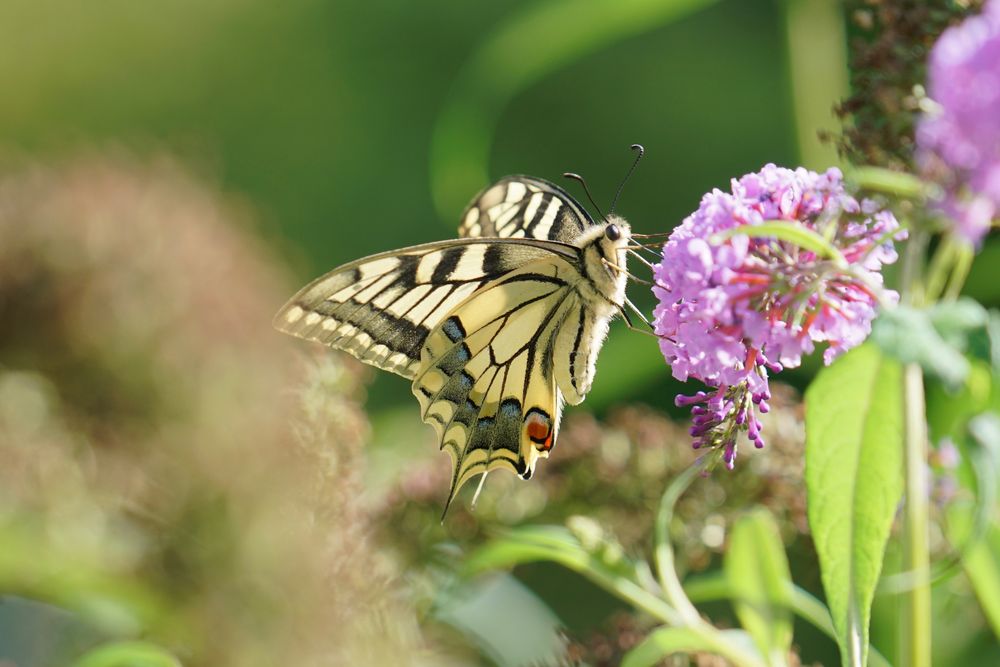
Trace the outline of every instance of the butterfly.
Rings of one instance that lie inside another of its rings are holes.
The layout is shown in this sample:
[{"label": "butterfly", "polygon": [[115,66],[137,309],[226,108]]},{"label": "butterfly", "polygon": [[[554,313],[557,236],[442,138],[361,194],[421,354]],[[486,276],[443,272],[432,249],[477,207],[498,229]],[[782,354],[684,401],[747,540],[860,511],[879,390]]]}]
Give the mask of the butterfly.
[{"label": "butterfly", "polygon": [[423,421],[432,425],[454,464],[445,512],[459,490],[470,478],[503,468],[529,480],[539,458],[546,458],[556,442],[563,403],[579,404],[589,392],[594,378],[596,359],[612,320],[626,302],[626,254],[631,229],[623,218],[611,214],[598,223],[563,189],[542,179],[510,175],[484,190],[473,200],[462,215],[458,239],[425,244],[370,256],[336,268],[298,291],[278,313],[273,323],[280,331],[351,353],[359,360],[411,380]]}]

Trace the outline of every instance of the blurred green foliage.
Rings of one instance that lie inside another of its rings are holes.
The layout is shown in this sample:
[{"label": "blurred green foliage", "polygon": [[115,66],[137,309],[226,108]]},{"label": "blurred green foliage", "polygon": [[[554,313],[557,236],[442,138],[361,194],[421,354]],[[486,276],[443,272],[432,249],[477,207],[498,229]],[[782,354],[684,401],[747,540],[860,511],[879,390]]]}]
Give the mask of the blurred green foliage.
[{"label": "blurred green foliage", "polygon": [[[447,465],[419,420],[406,384],[346,362],[305,360],[268,328],[271,314],[298,283],[360,255],[453,236],[460,204],[489,178],[520,172],[557,180],[563,171],[584,173],[602,206],[607,204],[631,160],[627,145],[641,141],[649,151],[618,207],[640,232],[666,231],[695,208],[701,194],[769,161],[792,166],[826,150],[810,140],[818,130],[838,130],[828,111],[838,98],[844,45],[838,13],[820,0],[629,1],[642,20],[599,21],[618,6],[613,0],[502,0],[497,2],[361,0],[174,0],[153,5],[131,1],[7,0],[0,4],[0,595],[0,659],[19,665],[213,664],[472,664],[502,661],[510,646],[490,645],[474,617],[502,603],[508,617],[550,633],[556,617],[569,635],[549,644],[588,664],[612,664],[647,634],[650,624],[575,574],[541,564],[519,566],[512,577],[466,588],[454,578],[457,560],[496,531],[530,521],[562,523],[579,514],[609,528],[626,555],[648,555],[656,498],[692,457],[683,428],[664,417],[677,390],[652,341],[616,327],[602,355],[595,390],[583,406],[571,411],[555,453],[531,485],[492,475],[475,513],[463,502],[443,526],[438,521]],[[784,393],[769,421],[769,449],[745,458],[739,473],[702,480],[680,503],[670,530],[684,574],[717,569],[743,505],[763,505],[776,517],[794,582],[816,595],[821,588],[802,498],[801,406],[793,392]],[[936,592],[940,610],[963,609],[942,655],[991,665],[998,652],[966,579],[954,573]],[[435,134],[472,86],[506,80],[505,90],[475,97],[474,120],[486,132],[467,144],[460,126],[441,150],[471,160],[455,181],[435,167]],[[505,31],[542,17],[573,49],[525,41],[506,62]],[[834,642],[796,620],[794,648],[806,661],[836,662]],[[931,397],[932,428],[947,423],[963,434],[967,405],[938,387]],[[970,294],[992,303],[1000,301],[988,244],[969,281]],[[875,601],[873,643],[892,654],[892,596]],[[707,594],[705,612],[734,625],[740,611]],[[960,478],[959,499],[974,504],[975,478]],[[505,79],[512,62],[529,63],[528,75]],[[434,183],[454,188],[435,206]],[[792,378],[801,388],[814,370],[808,368]]]},{"label": "blurred green foliage", "polygon": [[[223,188],[246,195],[263,215],[265,232],[284,246],[301,281],[364,254],[454,236],[459,210],[439,215],[432,204],[430,162],[433,134],[463,63],[509,21],[544,4],[560,5],[567,32],[592,15],[567,3],[503,2],[485,4],[442,0],[370,3],[299,0],[278,5],[259,1],[169,2],[154,11],[122,0],[87,6],[69,2],[13,0],[0,6],[0,85],[6,92],[0,123],[6,146],[32,154],[56,154],[97,143],[170,149],[217,179]],[[556,67],[498,109],[487,174],[527,173],[557,180],[565,170],[585,174],[601,204],[607,205],[630,160],[628,144],[641,141],[649,151],[619,207],[640,231],[663,231],[692,210],[703,192],[768,161],[790,164],[796,161],[786,52],[778,6],[767,0],[727,0],[663,25],[637,26],[634,35]],[[636,358],[623,351],[601,366],[602,381],[616,388],[597,404],[662,393],[662,374],[649,374],[656,347],[647,344]],[[378,380],[374,388],[376,405],[409,404],[409,391],[398,382]],[[463,196],[470,199],[484,183],[471,184]],[[653,11],[651,17],[674,18],[670,11]],[[585,4],[615,6],[603,0],[587,0]],[[598,44],[610,41],[592,29]]]}]

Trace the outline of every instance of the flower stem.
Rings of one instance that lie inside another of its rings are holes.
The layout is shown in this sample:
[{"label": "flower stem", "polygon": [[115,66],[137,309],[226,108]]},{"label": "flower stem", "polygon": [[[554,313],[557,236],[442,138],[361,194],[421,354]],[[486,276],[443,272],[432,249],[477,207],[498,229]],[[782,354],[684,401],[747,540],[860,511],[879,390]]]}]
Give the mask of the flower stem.
[{"label": "flower stem", "polygon": [[[903,568],[915,578],[915,583],[905,595],[900,635],[901,647],[900,663],[914,667],[931,667],[931,593],[929,577],[928,496],[927,457],[927,432],[924,390],[922,370],[918,364],[907,364],[903,370],[903,385],[905,484],[905,493],[903,513]],[[920,232],[915,232],[908,243],[903,260],[901,289],[903,300],[913,306],[923,305],[924,297],[922,277],[927,236]]]},{"label": "flower stem", "polygon": [[669,528],[673,515],[673,510],[679,498],[689,486],[692,481],[707,467],[713,456],[709,455],[699,460],[679,475],[668,487],[662,497],[655,525],[655,557],[659,582],[665,598],[680,614],[686,623],[695,624],[700,622],[700,615],[685,593],[676,571],[673,550],[669,535]]},{"label": "flower stem", "polygon": [[918,364],[909,364],[904,368],[903,377],[905,457],[904,568],[914,579],[914,584],[906,595],[902,630],[903,658],[899,663],[919,667],[931,667],[931,594],[929,572],[927,441],[922,370]]},{"label": "flower stem", "polygon": [[928,269],[927,288],[927,299],[933,301],[940,297],[944,292],[950,276],[953,271],[957,248],[950,238],[945,237],[940,243],[932,258]]},{"label": "flower stem", "polygon": [[954,301],[961,295],[961,291],[969,274],[974,256],[974,249],[968,245],[962,245],[957,251],[949,286],[942,298],[947,301]]},{"label": "flower stem", "polygon": [[669,527],[677,501],[697,476],[712,465],[717,463],[721,452],[717,451],[700,458],[674,479],[663,494],[655,526],[655,557],[659,581],[667,607],[679,613],[680,619],[660,616],[669,626],[686,628],[702,642],[708,651],[713,652],[739,667],[764,667],[764,661],[754,652],[728,639],[724,633],[702,619],[699,613],[687,596],[676,571],[673,550],[669,535]]}]

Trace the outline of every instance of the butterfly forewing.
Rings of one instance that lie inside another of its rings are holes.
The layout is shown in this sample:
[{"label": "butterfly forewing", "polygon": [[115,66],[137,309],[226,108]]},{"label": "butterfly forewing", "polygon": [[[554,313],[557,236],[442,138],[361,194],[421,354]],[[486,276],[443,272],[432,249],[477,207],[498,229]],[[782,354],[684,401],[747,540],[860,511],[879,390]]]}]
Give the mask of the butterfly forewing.
[{"label": "butterfly forewing", "polygon": [[370,257],[338,268],[305,287],[288,302],[275,318],[275,326],[281,331],[349,352],[362,361],[412,379],[420,362],[420,350],[429,333],[455,308],[486,282],[528,262],[554,256],[575,257],[574,249],[551,243],[464,239],[423,245]]},{"label": "butterfly forewing", "polygon": [[589,215],[561,188],[545,180],[523,176],[510,176],[499,181],[479,194],[465,211],[459,229],[460,236],[467,237],[530,238],[552,240],[571,243],[588,227],[594,224]]}]

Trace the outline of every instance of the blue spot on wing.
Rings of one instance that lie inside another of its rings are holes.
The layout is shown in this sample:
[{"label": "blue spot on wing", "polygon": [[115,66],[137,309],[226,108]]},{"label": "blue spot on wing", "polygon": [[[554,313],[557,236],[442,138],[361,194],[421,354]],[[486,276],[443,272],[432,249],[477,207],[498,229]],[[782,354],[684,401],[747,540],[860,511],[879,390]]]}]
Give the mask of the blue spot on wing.
[{"label": "blue spot on wing", "polygon": [[451,342],[457,342],[464,339],[466,335],[466,333],[457,317],[450,317],[442,324],[442,329]]}]

